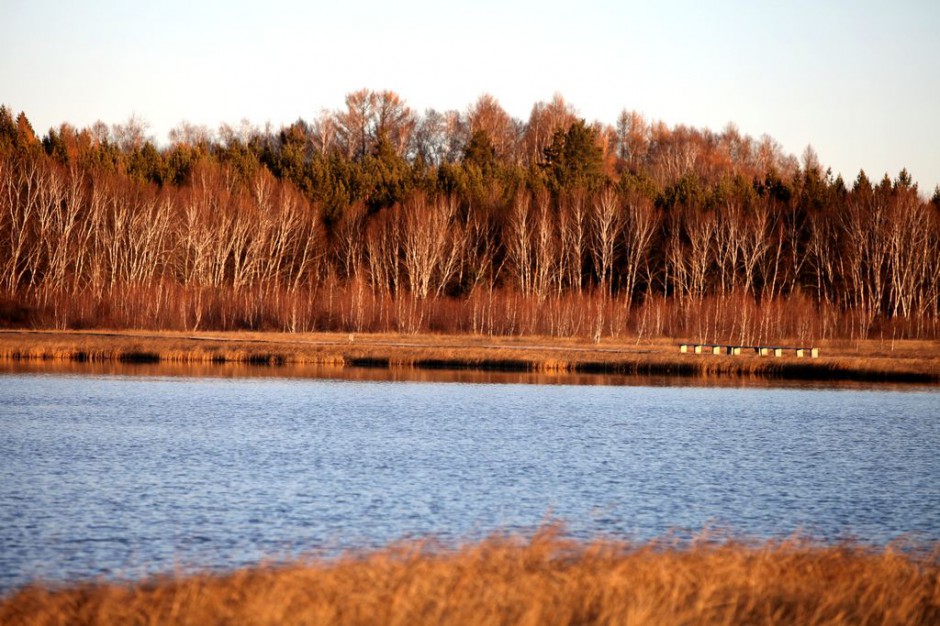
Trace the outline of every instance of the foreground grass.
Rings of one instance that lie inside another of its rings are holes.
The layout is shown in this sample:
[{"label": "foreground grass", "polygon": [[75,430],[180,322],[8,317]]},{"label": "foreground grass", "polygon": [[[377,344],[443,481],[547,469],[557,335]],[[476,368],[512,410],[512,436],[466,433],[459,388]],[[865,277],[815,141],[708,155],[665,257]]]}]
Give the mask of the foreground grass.
[{"label": "foreground grass", "polygon": [[404,367],[431,369],[468,369],[508,371],[670,375],[679,376],[749,376],[789,379],[917,382],[940,382],[940,341],[906,341],[820,342],[822,358],[763,358],[752,355],[730,356],[678,354],[678,340],[662,339],[646,340],[607,338],[596,344],[585,340],[538,337],[492,337],[475,335],[301,334],[238,332],[216,332],[194,333],[134,331],[19,331],[0,331],[0,360],[41,361],[192,363],[311,364],[335,366]]},{"label": "foreground grass", "polygon": [[616,542],[582,544],[565,541],[549,530],[525,542],[495,538],[454,550],[423,543],[407,544],[356,557],[239,571],[228,575],[192,575],[127,584],[89,584],[59,589],[30,586],[0,601],[0,624],[21,626],[151,624],[212,625],[235,624],[256,625],[493,624],[570,625],[579,624],[798,624],[802,625],[881,624],[915,625],[940,623],[940,559],[937,554],[907,555],[890,550],[871,551],[858,547],[821,547],[789,542],[752,546],[734,543],[709,543],[680,547],[652,544],[638,545]]}]

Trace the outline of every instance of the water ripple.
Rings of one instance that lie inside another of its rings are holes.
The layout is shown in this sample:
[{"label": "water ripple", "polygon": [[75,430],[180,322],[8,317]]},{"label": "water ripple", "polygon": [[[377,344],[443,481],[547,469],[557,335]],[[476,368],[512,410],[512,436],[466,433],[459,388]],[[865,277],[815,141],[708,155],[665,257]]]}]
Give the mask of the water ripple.
[{"label": "water ripple", "polygon": [[881,545],[908,534],[923,540],[940,540],[940,394],[928,390],[909,393],[858,390],[614,387],[354,382],[327,380],[150,378],[29,374],[0,376],[0,591],[34,579],[121,578],[193,567],[223,569],[271,559],[381,545],[405,537],[474,538],[495,531],[529,530],[550,519],[563,519],[574,537],[617,535],[641,539],[716,526],[754,537],[779,537],[799,532],[830,541],[846,537]]}]

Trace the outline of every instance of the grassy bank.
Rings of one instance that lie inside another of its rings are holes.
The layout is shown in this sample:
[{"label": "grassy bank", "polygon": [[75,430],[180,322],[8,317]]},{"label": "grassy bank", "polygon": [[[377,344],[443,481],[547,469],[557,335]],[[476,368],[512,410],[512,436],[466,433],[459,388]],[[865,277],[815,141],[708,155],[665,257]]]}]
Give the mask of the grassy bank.
[{"label": "grassy bank", "polygon": [[679,547],[653,544],[639,545],[617,542],[582,544],[566,541],[548,530],[525,542],[495,538],[454,550],[417,542],[354,557],[240,571],[224,575],[195,574],[126,584],[84,584],[65,588],[27,587],[0,601],[0,624],[25,626],[157,624],[202,625],[241,624],[264,625],[318,624],[347,625],[402,624],[567,624],[798,624],[806,626],[854,624],[915,625],[940,623],[940,562],[937,555],[908,556],[888,549],[876,551],[855,547],[815,547],[792,542],[760,544],[712,543]]},{"label": "grassy bank", "polygon": [[940,341],[901,341],[823,342],[819,359],[781,357],[695,355],[678,353],[678,340],[652,340],[646,341],[606,339],[597,344],[581,340],[538,337],[511,338],[470,335],[436,335],[232,333],[211,332],[205,333],[111,331],[0,331],[0,359],[13,361],[129,362],[142,363],[243,363],[259,365],[310,364],[350,367],[445,369],[685,376],[749,376],[785,379],[914,382],[940,382]]}]

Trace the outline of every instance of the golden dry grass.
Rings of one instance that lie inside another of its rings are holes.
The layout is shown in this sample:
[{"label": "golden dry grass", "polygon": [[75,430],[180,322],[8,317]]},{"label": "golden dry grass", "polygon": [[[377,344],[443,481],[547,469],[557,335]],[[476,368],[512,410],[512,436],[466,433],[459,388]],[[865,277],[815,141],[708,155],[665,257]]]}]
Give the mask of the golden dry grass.
[{"label": "golden dry grass", "polygon": [[353,365],[517,371],[702,376],[749,376],[790,379],[940,382],[940,341],[908,341],[820,342],[820,359],[762,358],[753,355],[731,356],[678,354],[678,340],[605,339],[597,344],[585,340],[538,337],[492,337],[479,335],[307,334],[236,332],[65,331],[0,331],[0,359],[17,360],[126,361],[172,363],[220,363]]},{"label": "golden dry grass", "polygon": [[407,544],[356,557],[248,570],[217,576],[205,574],[166,578],[130,584],[89,584],[60,589],[29,586],[0,602],[0,624],[13,626],[169,624],[209,626],[226,624],[265,625],[469,625],[682,624],[915,625],[940,623],[940,561],[936,552],[914,556],[889,549],[875,551],[856,547],[819,547],[789,541],[755,546],[731,542],[677,547],[653,543],[638,545],[619,542],[577,543],[562,539],[549,529],[524,542],[497,537],[452,551],[426,543]]}]

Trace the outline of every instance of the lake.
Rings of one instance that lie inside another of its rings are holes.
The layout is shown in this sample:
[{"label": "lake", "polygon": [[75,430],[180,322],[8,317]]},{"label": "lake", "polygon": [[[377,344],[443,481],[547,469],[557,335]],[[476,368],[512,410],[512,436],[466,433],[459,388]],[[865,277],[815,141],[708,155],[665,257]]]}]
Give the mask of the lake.
[{"label": "lake", "polygon": [[344,550],[380,546],[401,538],[435,536],[449,542],[478,538],[497,531],[524,532],[559,519],[574,537],[610,536],[642,540],[672,534],[684,537],[709,528],[757,539],[805,535],[825,541],[855,540],[880,546],[899,539],[921,542],[940,541],[940,393],[934,388],[889,389],[749,386],[661,386],[652,381],[627,385],[523,384],[495,376],[491,382],[437,382],[160,374],[155,368],[146,375],[18,372],[0,374],[0,591],[35,580],[66,581],[91,578],[126,578],[196,568],[224,569],[309,554],[334,555]]}]

